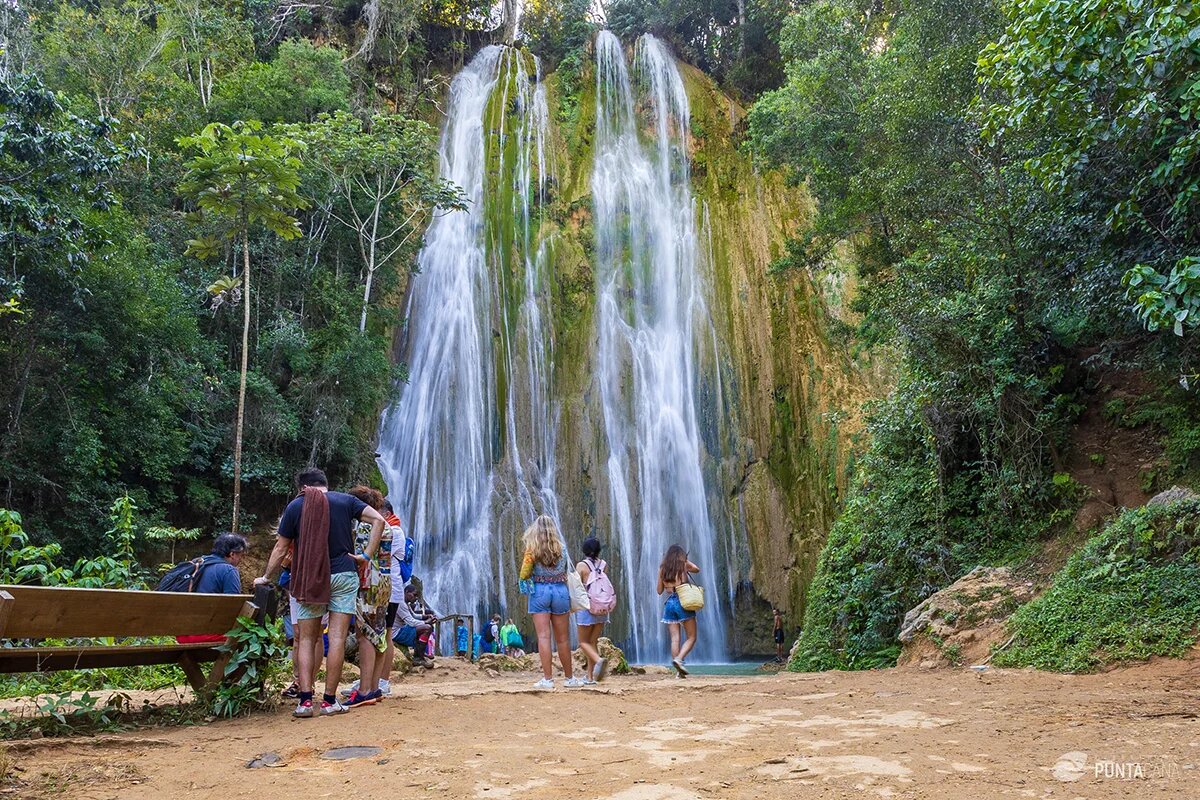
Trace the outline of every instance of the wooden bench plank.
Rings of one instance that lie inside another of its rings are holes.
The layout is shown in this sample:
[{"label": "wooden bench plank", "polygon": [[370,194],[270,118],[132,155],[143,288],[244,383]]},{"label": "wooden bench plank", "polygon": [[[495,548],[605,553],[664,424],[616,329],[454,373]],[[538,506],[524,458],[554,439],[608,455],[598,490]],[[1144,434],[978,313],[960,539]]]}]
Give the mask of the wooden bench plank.
[{"label": "wooden bench plank", "polygon": [[194,663],[215,662],[221,654],[212,643],[180,644],[114,646],[0,648],[0,673],[41,672],[76,669],[105,668],[177,663],[185,655]]},{"label": "wooden bench plank", "polygon": [[0,586],[0,591],[9,593],[14,600],[3,638],[54,638],[201,635],[224,634],[234,627],[237,616],[251,599],[251,595],[207,594],[51,587]]}]

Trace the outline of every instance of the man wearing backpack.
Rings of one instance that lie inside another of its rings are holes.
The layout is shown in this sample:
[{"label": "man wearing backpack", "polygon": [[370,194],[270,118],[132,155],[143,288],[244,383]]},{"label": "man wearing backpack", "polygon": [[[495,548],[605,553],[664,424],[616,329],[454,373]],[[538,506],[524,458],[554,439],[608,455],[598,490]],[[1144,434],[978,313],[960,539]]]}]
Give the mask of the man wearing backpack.
[{"label": "man wearing backpack", "polygon": [[482,651],[488,653],[495,653],[499,652],[498,633],[499,633],[498,614],[493,619],[485,620],[482,632],[482,642],[483,646]]},{"label": "man wearing backpack", "polygon": [[[178,565],[167,574],[159,585],[159,590],[172,591],[187,591],[197,593],[217,593],[240,594],[242,590],[238,566],[242,560],[248,545],[244,536],[232,533],[223,533],[215,539],[211,554],[200,559]],[[227,638],[223,635],[183,635],[175,637],[179,643],[221,643]],[[188,564],[191,569],[185,569],[183,564]],[[171,579],[178,574],[178,579]]]}]

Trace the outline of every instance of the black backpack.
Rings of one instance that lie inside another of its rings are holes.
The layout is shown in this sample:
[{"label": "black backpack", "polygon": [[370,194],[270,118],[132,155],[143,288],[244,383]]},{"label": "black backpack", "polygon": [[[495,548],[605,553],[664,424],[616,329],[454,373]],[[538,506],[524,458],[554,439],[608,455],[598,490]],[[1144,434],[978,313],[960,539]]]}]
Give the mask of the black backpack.
[{"label": "black backpack", "polygon": [[482,634],[482,641],[489,644],[495,642],[495,638],[493,634],[493,630],[491,621],[488,621],[485,625]]},{"label": "black backpack", "polygon": [[215,562],[207,556],[203,556],[179,563],[170,569],[162,578],[157,586],[155,591],[178,592],[190,593],[194,591],[199,582],[201,575],[206,568]]}]

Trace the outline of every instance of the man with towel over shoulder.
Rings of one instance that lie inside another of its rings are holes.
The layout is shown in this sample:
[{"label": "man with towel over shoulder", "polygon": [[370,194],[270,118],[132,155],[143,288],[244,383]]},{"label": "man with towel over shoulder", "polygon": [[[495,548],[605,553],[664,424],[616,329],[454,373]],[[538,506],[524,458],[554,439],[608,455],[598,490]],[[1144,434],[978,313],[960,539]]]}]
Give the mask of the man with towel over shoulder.
[{"label": "man with towel over shoulder", "polygon": [[[327,478],[322,470],[310,467],[303,470],[295,477],[300,493],[287,506],[280,520],[277,539],[263,576],[256,579],[255,584],[269,583],[276,575],[289,550],[293,549],[290,591],[299,604],[296,629],[299,688],[299,701],[293,716],[304,718],[313,717],[313,684],[319,664],[312,663],[314,643],[322,636],[321,618],[329,612],[325,692],[320,707],[322,716],[348,711],[337,699],[336,693],[343,666],[345,643],[350,621],[355,612],[359,583],[357,561],[375,557],[380,545],[386,519],[360,499],[347,494],[329,491]],[[371,533],[365,556],[355,554],[354,531],[358,520],[371,523]]]}]

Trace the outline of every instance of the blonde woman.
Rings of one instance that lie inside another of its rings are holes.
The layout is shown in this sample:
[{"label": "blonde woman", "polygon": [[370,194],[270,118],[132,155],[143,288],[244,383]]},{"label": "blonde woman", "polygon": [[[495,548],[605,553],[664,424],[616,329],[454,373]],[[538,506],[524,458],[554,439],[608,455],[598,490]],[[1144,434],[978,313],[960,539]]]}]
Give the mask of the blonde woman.
[{"label": "blonde woman", "polygon": [[554,521],[543,514],[525,531],[523,539],[525,548],[520,574],[520,580],[533,580],[533,592],[529,595],[528,610],[534,621],[538,642],[538,651],[544,677],[533,686],[539,690],[554,690],[552,669],[551,632],[557,644],[559,659],[566,677],[566,687],[573,688],[585,685],[583,681],[573,676],[569,631],[570,598],[566,582],[568,563],[562,541]]}]

